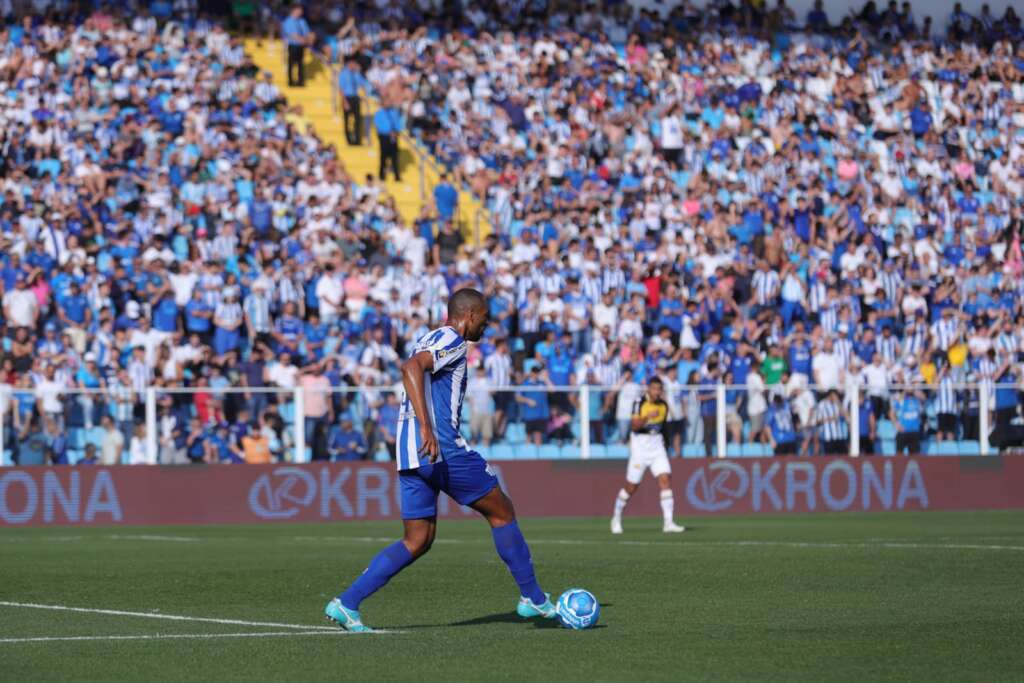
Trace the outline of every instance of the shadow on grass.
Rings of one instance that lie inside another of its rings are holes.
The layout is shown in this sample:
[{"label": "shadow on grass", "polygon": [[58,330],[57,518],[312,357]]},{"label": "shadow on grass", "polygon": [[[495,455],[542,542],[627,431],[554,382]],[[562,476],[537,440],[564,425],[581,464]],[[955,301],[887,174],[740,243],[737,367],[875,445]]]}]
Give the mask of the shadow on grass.
[{"label": "shadow on grass", "polygon": [[[504,612],[482,616],[445,624],[426,624],[394,626],[395,630],[410,629],[470,626],[477,626],[502,623],[530,625],[537,629],[562,628],[556,619],[525,619],[512,612]],[[606,627],[603,623],[592,627],[597,629]],[[613,606],[610,604],[602,604],[602,610]]]}]

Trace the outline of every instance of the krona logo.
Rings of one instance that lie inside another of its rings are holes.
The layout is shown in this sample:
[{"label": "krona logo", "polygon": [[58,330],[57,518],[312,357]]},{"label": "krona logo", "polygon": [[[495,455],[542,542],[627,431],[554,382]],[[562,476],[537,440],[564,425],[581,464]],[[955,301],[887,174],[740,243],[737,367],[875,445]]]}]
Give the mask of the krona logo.
[{"label": "krona logo", "polygon": [[309,506],[313,502],[316,491],[316,481],[313,475],[303,469],[295,467],[281,467],[268,474],[261,475],[249,490],[249,507],[257,516],[267,519],[285,519],[293,517],[299,512],[300,508]]},{"label": "krona logo", "polygon": [[914,460],[907,461],[896,489],[893,462],[885,461],[879,467],[872,461],[862,459],[853,463],[847,460],[832,460],[822,466],[821,461],[757,462],[747,466],[728,461],[716,462],[696,470],[689,478],[685,491],[688,503],[695,509],[708,512],[723,511],[745,502],[755,512],[763,510],[817,510],[819,497],[825,509],[837,511],[855,508],[859,493],[860,509],[903,509],[907,507],[929,508],[928,494],[920,467]]}]

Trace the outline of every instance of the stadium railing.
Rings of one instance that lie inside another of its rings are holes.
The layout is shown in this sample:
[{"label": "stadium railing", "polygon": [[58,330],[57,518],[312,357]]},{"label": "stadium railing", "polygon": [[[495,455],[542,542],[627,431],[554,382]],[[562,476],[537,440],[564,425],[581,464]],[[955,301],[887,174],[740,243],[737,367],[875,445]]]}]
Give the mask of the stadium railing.
[{"label": "stadium railing", "polygon": [[[269,387],[147,388],[140,392],[70,389],[54,393],[0,387],[0,439],[3,465],[39,461],[41,452],[63,453],[71,465],[81,459],[90,443],[99,451],[103,443],[105,416],[124,438],[120,462],[188,462],[180,443],[192,434],[217,442],[221,428],[226,439],[243,424],[252,430],[265,427],[275,459],[296,462],[329,457],[393,459],[401,389],[394,385],[334,388],[327,390]],[[945,395],[935,384],[891,385],[881,390],[850,384],[834,390],[798,383],[783,390],[779,385],[753,389],[746,385],[677,386],[668,396],[669,412],[663,429],[669,454],[676,457],[755,457],[772,455],[780,432],[772,430],[770,414],[776,395],[785,395],[792,426],[794,455],[896,455],[898,451],[929,455],[989,455],[1024,433],[1017,415],[1021,386],[961,383],[944,387]],[[630,410],[643,391],[637,384],[619,387],[531,385],[499,388],[470,384],[461,417],[461,435],[468,445],[493,460],[623,458],[629,456]],[[336,431],[361,433],[353,450],[331,438]],[[907,430],[916,420],[920,427],[918,440]],[[868,416],[850,408],[863,405]],[[173,429],[182,430],[176,442]]]},{"label": "stadium railing", "polygon": [[[442,166],[416,136],[405,130],[398,135],[417,162],[419,179],[418,186],[420,203],[433,203],[432,188],[447,171]],[[460,200],[456,207],[457,216],[456,221],[466,239],[472,239],[475,246],[481,246],[481,221],[488,221],[488,210],[483,207],[477,209],[471,217],[466,216],[467,209]],[[337,119],[343,116],[342,98],[338,83],[339,68],[337,64],[331,61],[318,51],[313,50],[312,55],[330,75],[332,112]],[[361,98],[363,105],[363,144],[372,144],[372,135],[374,127],[373,116],[380,107],[380,98],[363,94]],[[428,177],[431,186],[428,188]]]}]

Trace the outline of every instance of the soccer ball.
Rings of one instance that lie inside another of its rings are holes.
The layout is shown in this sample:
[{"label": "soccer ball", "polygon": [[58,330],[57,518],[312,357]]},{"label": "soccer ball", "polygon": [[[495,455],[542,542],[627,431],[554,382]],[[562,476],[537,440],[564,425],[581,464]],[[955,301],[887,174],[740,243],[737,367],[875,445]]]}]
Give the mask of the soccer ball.
[{"label": "soccer ball", "polygon": [[563,593],[558,600],[556,610],[559,622],[565,627],[575,630],[591,628],[598,622],[600,611],[600,606],[594,595],[582,588],[571,588]]}]

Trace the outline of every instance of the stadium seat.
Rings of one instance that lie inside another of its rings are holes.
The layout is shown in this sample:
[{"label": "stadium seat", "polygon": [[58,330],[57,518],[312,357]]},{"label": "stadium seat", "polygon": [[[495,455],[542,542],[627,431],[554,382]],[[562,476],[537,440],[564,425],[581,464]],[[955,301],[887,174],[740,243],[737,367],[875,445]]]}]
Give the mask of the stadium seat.
[{"label": "stadium seat", "polygon": [[11,451],[7,450],[3,450],[0,454],[0,466],[10,466],[14,464],[11,457]]},{"label": "stadium seat", "polygon": [[69,448],[81,450],[86,444],[86,431],[82,428],[72,428],[68,430],[68,440]]},{"label": "stadium seat", "polygon": [[87,431],[86,442],[94,445],[98,449],[101,447],[105,434],[103,427],[93,427],[92,429]]},{"label": "stadium seat", "polygon": [[702,443],[693,443],[689,444],[683,444],[682,457],[687,458],[701,458],[706,457],[704,446]]},{"label": "stadium seat", "polygon": [[600,459],[604,458],[606,454],[607,448],[605,444],[590,444],[590,459]]},{"label": "stadium seat", "polygon": [[896,454],[896,444],[894,439],[886,439],[881,441],[881,446],[880,451],[881,455],[887,456],[891,456]]},{"label": "stadium seat", "polygon": [[882,419],[877,422],[876,429],[878,438],[882,440],[894,440],[896,433],[895,427],[891,421]]},{"label": "stadium seat", "polygon": [[606,458],[618,458],[625,459],[629,457],[629,449],[627,445],[623,444],[611,444],[607,446],[606,453]]},{"label": "stadium seat", "polygon": [[942,442],[933,442],[928,445],[931,447],[931,452],[928,452],[929,455],[948,456],[954,456],[959,455],[959,450],[958,443],[953,441],[944,441]]},{"label": "stadium seat", "polygon": [[970,440],[966,440],[957,442],[958,450],[959,455],[966,456],[973,456],[980,455],[980,444],[978,441]]},{"label": "stadium seat", "polygon": [[[744,443],[740,445],[739,454],[742,457],[760,457],[761,453],[760,444],[754,443]],[[736,455],[736,445],[731,443],[727,453],[730,455]]]},{"label": "stadium seat", "polygon": [[514,447],[514,459],[521,460],[532,460],[538,458],[538,445],[524,443]]},{"label": "stadium seat", "polygon": [[379,462],[386,462],[390,461],[390,454],[385,446],[377,449],[374,455],[374,461]]},{"label": "stadium seat", "polygon": [[542,444],[537,450],[537,458],[545,460],[551,460],[560,458],[561,447],[555,444]]},{"label": "stadium seat", "polygon": [[510,460],[516,459],[516,454],[515,449],[512,445],[506,444],[498,444],[491,447],[489,459],[497,461]]},{"label": "stadium seat", "polygon": [[577,445],[568,444],[562,446],[560,450],[560,459],[580,459],[581,455],[581,447]]},{"label": "stadium seat", "polygon": [[506,430],[505,438],[508,443],[513,444],[525,443],[526,437],[525,425],[520,422],[514,422],[509,424]]}]

